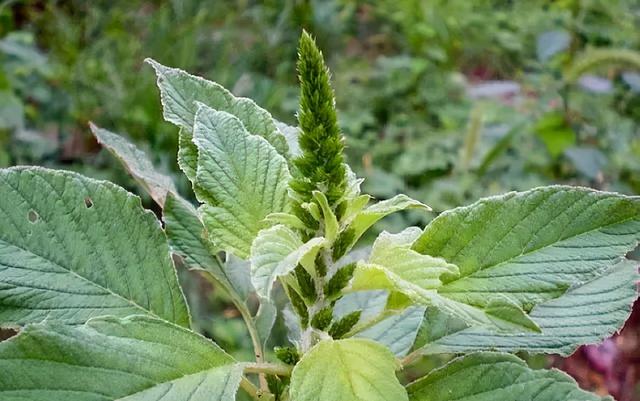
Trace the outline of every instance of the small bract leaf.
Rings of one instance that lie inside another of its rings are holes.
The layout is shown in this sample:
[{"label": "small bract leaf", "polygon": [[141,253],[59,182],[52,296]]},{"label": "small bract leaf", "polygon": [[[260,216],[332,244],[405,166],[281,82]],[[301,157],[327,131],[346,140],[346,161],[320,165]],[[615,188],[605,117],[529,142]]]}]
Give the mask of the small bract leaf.
[{"label": "small bract leaf", "polygon": [[[397,212],[408,209],[416,209],[431,210],[428,206],[418,201],[412,199],[405,195],[401,194],[392,198],[374,204],[356,214],[347,229],[341,232],[341,236],[348,234],[349,239],[347,244],[342,245],[343,249],[342,254],[346,253],[369,228],[378,221],[388,215]],[[353,200],[357,203],[353,207],[361,207],[360,203],[363,199]]]}]

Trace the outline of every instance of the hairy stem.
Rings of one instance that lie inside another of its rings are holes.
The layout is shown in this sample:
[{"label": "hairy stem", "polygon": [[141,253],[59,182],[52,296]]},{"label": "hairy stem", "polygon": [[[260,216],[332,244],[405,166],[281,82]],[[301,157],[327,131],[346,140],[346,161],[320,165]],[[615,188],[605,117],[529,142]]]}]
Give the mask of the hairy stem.
[{"label": "hairy stem", "polygon": [[260,400],[260,396],[258,390],[253,383],[243,376],[241,379],[240,383],[240,387],[246,392],[254,399],[256,400]]},{"label": "hairy stem", "polygon": [[403,368],[417,361],[422,355],[421,351],[422,350],[418,349],[405,356],[404,358],[400,359],[400,362]]},{"label": "hairy stem", "polygon": [[244,372],[247,373],[259,373],[281,376],[291,376],[292,366],[276,363],[250,363],[245,365]]},{"label": "hairy stem", "polygon": [[[213,284],[222,288],[229,296],[234,305],[241,315],[245,323],[253,345],[255,358],[257,363],[264,363],[264,355],[262,347],[262,343],[260,338],[253,318],[245,302],[236,295],[235,292],[219,281],[211,274],[205,271],[204,277]],[[268,391],[268,384],[264,373],[259,373],[260,388],[264,391]]]}]

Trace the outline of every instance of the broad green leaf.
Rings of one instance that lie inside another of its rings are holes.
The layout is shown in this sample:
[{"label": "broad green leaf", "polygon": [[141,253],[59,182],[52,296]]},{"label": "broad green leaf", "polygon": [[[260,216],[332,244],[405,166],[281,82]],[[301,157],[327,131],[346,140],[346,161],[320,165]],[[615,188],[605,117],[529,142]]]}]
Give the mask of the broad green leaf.
[{"label": "broad green leaf", "polygon": [[531,370],[526,363],[513,355],[497,353],[484,353],[471,355],[457,359],[411,384],[407,388],[410,400],[415,401],[548,401],[585,401],[614,400],[609,397],[603,398],[580,389],[575,381],[569,376],[557,370]]},{"label": "broad green leaf", "polygon": [[387,232],[381,233],[374,243],[368,262],[375,265],[387,266],[397,275],[425,289],[438,289],[442,284],[440,277],[457,277],[459,273],[458,267],[444,260],[444,259],[421,254],[411,249],[411,245],[420,232],[416,227],[410,227],[397,234],[391,234]]},{"label": "broad green leaf", "polygon": [[263,221],[268,214],[279,212],[285,212],[288,207],[288,182],[290,177],[286,160],[267,142],[261,137],[249,134],[237,118],[228,113],[216,111],[202,104],[195,118],[194,141],[198,147],[199,156],[195,183],[202,190],[195,193],[205,204],[199,208],[210,240],[242,258],[248,257],[252,241],[265,225]]},{"label": "broad green leaf", "polygon": [[[185,131],[192,132],[194,121],[198,108],[196,103],[200,102],[215,110],[227,112],[238,118],[249,133],[263,137],[283,156],[288,156],[288,146],[285,137],[277,127],[275,122],[269,113],[261,108],[250,99],[235,97],[221,85],[187,73],[179,69],[164,66],[151,59],[145,59],[154,69],[158,78],[157,83],[160,90],[164,119],[180,127]],[[189,137],[187,133],[185,140]]]},{"label": "broad green leaf", "polygon": [[234,401],[243,368],[213,342],[190,331],[160,320],[142,316],[133,316],[122,319],[111,317],[94,318],[81,326],[67,326],[56,323],[29,325],[17,336],[0,344],[0,398],[4,401],[44,400],[61,401],[158,401],[162,400],[185,401]]},{"label": "broad green leaf", "polygon": [[249,271],[241,266],[233,266],[229,264],[221,264],[218,259],[214,256],[215,252],[204,238],[204,227],[198,216],[194,207],[184,199],[170,192],[167,197],[163,213],[163,220],[165,224],[165,228],[171,249],[174,253],[182,257],[187,266],[191,269],[208,271],[227,291],[233,291],[240,299],[245,300],[252,290]]},{"label": "broad green leaf", "polygon": [[[382,233],[374,243],[368,262],[359,264],[355,271],[350,290],[386,289],[401,294],[413,302],[425,305],[436,306],[474,325],[489,326],[499,330],[526,330],[539,331],[537,327],[520,307],[508,298],[499,294],[490,296],[488,302],[482,308],[442,297],[439,293],[444,277],[457,277],[459,273],[457,266],[448,263],[443,259],[421,254],[410,248],[413,241],[419,233],[412,227],[398,234]],[[393,305],[398,308],[403,305]]]},{"label": "broad green leaf", "polygon": [[251,260],[252,282],[258,294],[263,297],[269,298],[273,284],[278,277],[285,275],[294,270],[298,264],[302,264],[306,269],[311,269],[317,253],[324,244],[325,240],[320,236],[303,243],[298,234],[283,225],[276,226],[260,231],[251,248]]},{"label": "broad green leaf", "polygon": [[438,289],[439,294],[455,301],[485,307],[494,295],[502,294],[529,311],[536,304],[562,295],[569,286],[587,281],[601,274],[621,259],[623,255],[635,248],[640,236],[640,197],[630,197],[575,187],[552,186],[483,199],[469,206],[451,210],[440,215],[429,224],[412,247],[420,253],[443,258],[461,269],[459,278],[445,276],[443,286]]},{"label": "broad green leaf", "polygon": [[570,290],[561,297],[536,305],[528,316],[541,328],[542,333],[497,333],[481,328],[469,328],[461,321],[429,308],[426,313],[425,322],[416,344],[424,354],[447,353],[459,353],[486,350],[495,350],[507,352],[526,351],[534,353],[549,353],[570,355],[579,345],[597,343],[608,337],[620,329],[630,314],[631,306],[637,296],[636,283],[639,277],[637,272],[638,262],[632,261],[623,261],[601,276],[587,283]]},{"label": "broad green leaf", "polygon": [[136,146],[121,136],[104,129],[98,127],[90,123],[91,130],[98,142],[117,158],[134,178],[154,200],[157,204],[163,207],[168,193],[171,192],[175,193],[176,189],[172,179],[168,176],[157,172],[152,163],[144,152],[136,147]]},{"label": "broad green leaf", "polygon": [[93,180],[72,172],[55,171],[37,167],[18,167],[0,170],[0,236],[0,324],[19,325],[47,320],[58,320],[71,324],[80,324],[95,316],[106,315],[128,316],[134,314],[152,315],[188,327],[190,318],[184,298],[179,286],[165,235],[153,213],[143,209],[139,198],[109,182]]},{"label": "broad green leaf", "polygon": [[400,401],[407,400],[407,393],[396,377],[395,370],[399,367],[394,356],[387,348],[370,340],[362,339],[346,339],[344,340],[326,340],[319,343],[306,353],[294,369],[291,376],[290,395],[292,400],[301,401]]},{"label": "broad green leaf", "polygon": [[357,333],[354,337],[361,338],[368,338],[386,346],[398,357],[404,356],[412,347],[422,323],[425,312],[425,307],[419,306],[414,306],[406,309],[398,314],[394,314],[384,319],[368,328]]},{"label": "broad green leaf", "polygon": [[[431,210],[428,206],[418,201],[414,200],[403,194],[401,194],[392,198],[378,202],[368,207],[356,214],[351,221],[345,222],[350,226],[340,234],[345,235],[350,239],[346,247],[348,251],[368,229],[381,219],[390,214],[408,209],[414,209]],[[361,207],[361,202],[363,199],[354,198],[352,202],[356,202],[356,207]]]}]

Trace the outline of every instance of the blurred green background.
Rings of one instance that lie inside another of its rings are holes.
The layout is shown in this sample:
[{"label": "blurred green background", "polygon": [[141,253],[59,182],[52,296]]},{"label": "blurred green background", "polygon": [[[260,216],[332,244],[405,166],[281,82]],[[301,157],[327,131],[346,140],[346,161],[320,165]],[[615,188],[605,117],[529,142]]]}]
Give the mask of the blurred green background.
[{"label": "blurred green background", "polygon": [[[561,0],[557,1],[459,0],[391,0],[369,1],[329,0],[208,1],[96,0],[36,1],[0,0],[0,167],[21,164],[35,164],[80,171],[90,176],[110,179],[143,196],[148,207],[153,205],[112,157],[101,151],[88,131],[88,121],[128,136],[151,155],[159,167],[172,174],[185,196],[191,190],[176,166],[177,129],[163,121],[153,72],[142,62],[146,56],[221,83],[237,95],[250,97],[280,120],[294,125],[297,105],[296,46],[302,27],[315,34],[331,68],[349,160],[355,171],[365,179],[364,190],[381,199],[403,192],[432,206],[436,212],[471,202],[478,197],[553,183],[565,183],[640,195],[640,0]],[[614,340],[615,361],[602,369],[588,348],[568,360],[555,359],[553,363],[568,370],[587,388],[613,393],[622,401],[639,399],[635,388],[640,376],[640,330],[633,324]],[[201,330],[229,348],[239,350],[249,344],[240,320],[220,295],[196,281],[186,279],[190,293],[207,293],[210,299],[193,306]],[[432,216],[405,214],[384,220],[379,229],[398,229],[409,224],[424,225]],[[635,373],[619,373],[620,366]]]}]

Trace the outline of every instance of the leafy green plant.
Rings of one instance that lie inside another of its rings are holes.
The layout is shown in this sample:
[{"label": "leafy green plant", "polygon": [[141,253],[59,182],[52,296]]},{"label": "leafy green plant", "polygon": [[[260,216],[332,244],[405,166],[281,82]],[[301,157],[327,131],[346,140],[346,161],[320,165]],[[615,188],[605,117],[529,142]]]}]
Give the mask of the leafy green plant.
[{"label": "leafy green plant", "polygon": [[[36,167],[13,167],[0,172],[0,323],[21,330],[18,335],[0,344],[0,391],[3,400],[232,400],[241,393],[257,400],[331,401],[346,400],[597,400],[603,398],[581,390],[571,378],[556,370],[533,370],[512,353],[520,351],[569,354],[581,344],[599,342],[623,325],[636,294],[637,265],[624,257],[640,240],[640,198],[576,187],[551,186],[497,196],[442,213],[423,229],[411,226],[398,233],[382,232],[368,251],[353,250],[359,239],[381,218],[407,208],[426,213],[429,207],[402,194],[377,203],[360,191],[360,181],[345,163],[328,70],[312,38],[304,32],[299,45],[300,105],[297,128],[280,123],[249,99],[235,97],[220,85],[149,60],[157,75],[165,119],[179,127],[179,165],[191,182],[199,204],[197,209],[179,195],[170,179],[154,170],[146,155],[118,135],[92,125],[94,136],[124,164],[162,209],[164,227],[141,205],[140,199],[113,184],[72,173]],[[176,276],[171,254],[227,292],[248,326],[256,361],[238,362],[220,347],[190,329],[191,317]],[[425,355],[464,354],[410,384],[396,375]],[[266,345],[279,309],[288,323],[290,344],[278,344],[273,353],[279,362],[271,361]],[[289,301],[283,306],[276,303],[278,287],[283,289]]]}]

